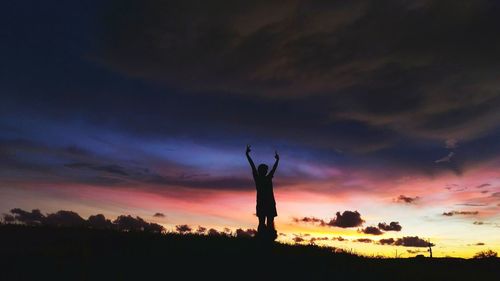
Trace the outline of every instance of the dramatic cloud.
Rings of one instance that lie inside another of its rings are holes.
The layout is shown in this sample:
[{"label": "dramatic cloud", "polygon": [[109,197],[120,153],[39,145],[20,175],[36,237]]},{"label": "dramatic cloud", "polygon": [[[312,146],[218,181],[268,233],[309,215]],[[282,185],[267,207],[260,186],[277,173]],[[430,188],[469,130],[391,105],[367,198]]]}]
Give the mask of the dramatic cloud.
[{"label": "dramatic cloud", "polygon": [[360,213],[356,211],[349,211],[347,210],[342,213],[338,212],[336,213],[336,217],[329,220],[328,222],[322,219],[314,217],[291,218],[294,223],[307,223],[316,224],[320,226],[325,226],[336,227],[347,228],[360,226],[365,222],[361,217]]},{"label": "dramatic cloud", "polygon": [[380,235],[384,233],[378,228],[373,226],[369,226],[361,230],[362,233],[374,235]]},{"label": "dramatic cloud", "polygon": [[411,204],[416,202],[419,198],[418,196],[412,197],[407,196],[403,195],[401,195],[395,199],[395,202]]},{"label": "dramatic cloud", "polygon": [[189,226],[185,224],[181,225],[176,225],[175,227],[177,232],[178,232],[182,234],[190,233],[192,230],[193,229]]},{"label": "dramatic cloud", "polygon": [[399,238],[394,241],[394,245],[398,246],[411,247],[429,247],[429,245],[434,246],[434,244],[427,241],[418,237],[419,236],[410,237],[412,236],[409,236],[405,237]]},{"label": "dramatic cloud", "polygon": [[362,233],[374,235],[379,235],[383,234],[382,230],[385,231],[401,231],[402,228],[399,222],[391,222],[389,225],[385,223],[380,223],[379,222],[378,227],[374,226],[369,226],[363,229],[359,230],[358,231]]},{"label": "dramatic cloud", "polygon": [[429,242],[416,236],[405,236],[405,237],[393,239],[395,238],[391,238],[381,239],[377,242],[382,245],[391,245],[409,247],[424,247],[435,246],[433,243],[429,243]]},{"label": "dramatic cloud", "polygon": [[464,215],[470,215],[475,216],[473,215],[477,215],[480,213],[477,211],[451,211],[449,212],[443,212],[442,216],[447,216]]},{"label": "dramatic cloud", "polygon": [[361,225],[365,222],[364,221],[361,217],[360,213],[356,211],[344,211],[342,214],[339,212],[336,213],[336,217],[330,220],[331,221],[327,223],[327,225],[337,227],[345,228],[356,227]]},{"label": "dramatic cloud", "polygon": [[[492,62],[499,57],[497,50],[500,42],[495,35],[499,22],[492,2],[484,0],[465,3],[461,1],[435,2],[412,0],[397,4],[372,0],[319,2],[315,1],[286,2],[260,1],[249,3],[219,0],[208,3],[196,1],[150,1],[146,3],[131,1],[112,1],[104,15],[100,46],[94,57],[100,62],[127,75],[162,82],[169,86],[192,92],[202,97],[208,93],[228,93],[226,103],[246,103],[249,111],[258,107],[262,116],[251,120],[230,110],[220,111],[210,117],[215,122],[225,119],[253,130],[269,133],[265,123],[282,136],[289,136],[298,131],[308,131],[306,142],[324,146],[343,146],[361,151],[372,151],[393,145],[402,135],[445,140],[448,148],[456,147],[457,139],[468,141],[497,126],[499,98],[498,94],[497,65]],[[278,100],[287,111],[282,111],[284,117],[272,118],[268,108]],[[343,135],[334,133],[348,124],[361,130],[344,130]],[[355,145],[349,132],[362,134]],[[290,126],[284,120],[293,120],[296,115],[299,121]],[[388,12],[405,17],[386,17]],[[115,4],[120,6],[120,13],[115,13]],[[262,97],[270,101],[261,103]]]},{"label": "dramatic cloud", "polygon": [[166,216],[162,213],[156,213],[152,216],[154,217],[159,218],[163,218]]},{"label": "dramatic cloud", "polygon": [[399,223],[400,222],[390,222],[390,224],[388,225],[384,222],[385,223],[380,223],[378,224],[378,228],[385,231],[401,231],[402,227]]}]

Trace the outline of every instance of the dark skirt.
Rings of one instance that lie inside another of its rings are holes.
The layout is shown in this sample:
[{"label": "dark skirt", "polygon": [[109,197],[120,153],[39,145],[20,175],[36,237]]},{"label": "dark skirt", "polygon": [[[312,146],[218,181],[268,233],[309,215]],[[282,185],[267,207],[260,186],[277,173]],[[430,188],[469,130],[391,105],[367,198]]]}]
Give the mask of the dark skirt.
[{"label": "dark skirt", "polygon": [[258,217],[276,217],[277,215],[276,205],[274,202],[270,203],[266,203],[264,202],[260,203],[258,202],[256,206],[256,213]]}]

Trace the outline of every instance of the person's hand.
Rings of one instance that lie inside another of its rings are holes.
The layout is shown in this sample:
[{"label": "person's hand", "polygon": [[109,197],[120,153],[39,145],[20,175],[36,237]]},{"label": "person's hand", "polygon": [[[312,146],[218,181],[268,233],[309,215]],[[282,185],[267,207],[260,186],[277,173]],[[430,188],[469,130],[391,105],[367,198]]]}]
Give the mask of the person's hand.
[{"label": "person's hand", "polygon": [[275,156],[274,156],[276,160],[279,160],[279,155],[277,151],[275,151]]},{"label": "person's hand", "polygon": [[249,145],[247,145],[246,150],[246,154],[249,154],[251,151],[251,146]]}]

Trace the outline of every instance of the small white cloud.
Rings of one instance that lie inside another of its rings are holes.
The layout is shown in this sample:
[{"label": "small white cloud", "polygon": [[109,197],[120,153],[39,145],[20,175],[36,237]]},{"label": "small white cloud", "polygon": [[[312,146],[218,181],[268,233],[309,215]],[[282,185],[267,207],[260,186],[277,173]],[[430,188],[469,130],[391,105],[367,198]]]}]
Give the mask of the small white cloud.
[{"label": "small white cloud", "polygon": [[436,163],[446,162],[450,162],[451,158],[456,154],[454,152],[450,152],[448,155],[440,159],[433,161]]}]

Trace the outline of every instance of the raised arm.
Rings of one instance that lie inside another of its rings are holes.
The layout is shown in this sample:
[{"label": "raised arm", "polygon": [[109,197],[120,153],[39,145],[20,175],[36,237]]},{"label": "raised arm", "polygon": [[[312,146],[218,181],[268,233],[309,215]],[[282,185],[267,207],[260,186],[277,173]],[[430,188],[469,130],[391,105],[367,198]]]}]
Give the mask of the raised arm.
[{"label": "raised arm", "polygon": [[249,163],[252,169],[252,173],[255,175],[257,175],[257,170],[253,161],[250,156],[251,149],[250,145],[247,145],[246,152],[246,156]]},{"label": "raised arm", "polygon": [[279,155],[276,150],[275,153],[275,159],[276,159],[274,164],[269,174],[270,177],[273,177],[278,165],[279,161]]}]

